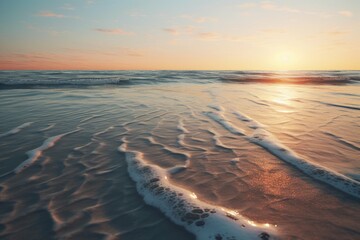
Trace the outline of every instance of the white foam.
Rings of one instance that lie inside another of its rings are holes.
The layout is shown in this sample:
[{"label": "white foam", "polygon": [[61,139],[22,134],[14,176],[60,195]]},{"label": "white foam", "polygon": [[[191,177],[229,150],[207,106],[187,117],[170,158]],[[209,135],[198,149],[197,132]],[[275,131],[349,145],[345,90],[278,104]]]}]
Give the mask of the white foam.
[{"label": "white foam", "polygon": [[169,180],[166,170],[154,165],[150,164],[144,161],[142,152],[128,150],[126,141],[123,139],[124,143],[119,148],[120,151],[125,153],[128,166],[128,170],[131,177],[136,183],[138,192],[143,196],[146,203],[150,205],[158,208],[175,223],[182,226],[194,234],[199,240],[218,239],[273,239],[277,232],[276,228],[269,224],[258,224],[242,216],[235,211],[206,203],[198,199],[196,194],[187,190],[174,185]]},{"label": "white foam", "polygon": [[263,129],[258,129],[248,139],[262,147],[283,161],[287,162],[301,170],[301,171],[314,178],[330,185],[342,191],[358,198],[360,198],[360,182],[352,179],[325,167],[317,164],[303,157],[301,157],[296,153],[286,146],[282,144],[270,133]]},{"label": "white foam", "polygon": [[248,127],[254,129],[263,128],[264,126],[264,125],[251,118],[244,114],[236,111],[232,113],[237,116],[241,121],[246,122],[248,123]]},{"label": "white foam", "polygon": [[19,132],[23,129],[30,126],[30,125],[34,123],[32,122],[28,122],[23,124],[19,126],[18,126],[11,130],[5,133],[1,134],[0,133],[0,138],[3,137],[15,134]]},{"label": "white foam", "polygon": [[78,129],[73,131],[62,134],[48,138],[49,139],[46,139],[40,147],[34,149],[27,152],[28,158],[14,169],[14,171],[17,175],[19,173],[28,167],[32,164],[39,159],[42,154],[42,152],[54,146],[56,142],[58,142],[61,138],[65,136],[79,131],[81,129]]},{"label": "white foam", "polygon": [[245,135],[245,132],[241,129],[232,125],[229,121],[227,121],[225,117],[220,113],[208,112],[204,112],[205,116],[206,115],[223,126],[225,128],[232,133],[238,135]]}]

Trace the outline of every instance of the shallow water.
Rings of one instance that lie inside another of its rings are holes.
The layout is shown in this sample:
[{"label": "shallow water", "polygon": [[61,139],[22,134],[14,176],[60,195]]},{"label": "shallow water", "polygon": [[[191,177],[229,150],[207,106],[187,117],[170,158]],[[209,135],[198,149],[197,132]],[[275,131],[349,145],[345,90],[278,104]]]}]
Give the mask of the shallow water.
[{"label": "shallow water", "polygon": [[[292,73],[282,78],[297,77],[275,84],[273,80],[242,84],[256,73],[227,72],[1,72],[0,110],[0,239],[57,239],[196,239],[228,239],[232,236],[248,239],[265,239],[264,231],[276,239],[358,239],[360,235],[360,196],[360,86],[357,82],[359,72],[330,72]],[[294,79],[310,79],[317,78],[316,84],[294,84]],[[201,210],[204,215],[206,208],[217,210],[201,217],[185,214]],[[273,79],[281,73],[261,73],[262,77],[269,75]],[[51,79],[57,85],[47,85]]]}]

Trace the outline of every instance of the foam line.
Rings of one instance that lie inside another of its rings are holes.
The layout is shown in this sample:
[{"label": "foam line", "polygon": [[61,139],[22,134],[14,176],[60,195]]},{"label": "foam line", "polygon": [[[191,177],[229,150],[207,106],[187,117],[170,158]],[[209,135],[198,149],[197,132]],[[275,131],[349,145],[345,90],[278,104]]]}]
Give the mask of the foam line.
[{"label": "foam line", "polygon": [[195,193],[189,191],[183,188],[173,185],[168,179],[167,171],[157,166],[149,164],[145,161],[141,152],[128,150],[126,141],[123,139],[124,143],[119,148],[120,151],[125,153],[128,166],[128,171],[131,177],[136,183],[137,190],[143,197],[146,203],[159,209],[175,223],[182,226],[190,232],[196,235],[197,239],[201,240],[236,239],[274,239],[277,234],[277,228],[269,224],[258,224],[242,216],[235,211],[206,203],[198,199]]},{"label": "foam line", "polygon": [[54,146],[56,142],[57,142],[63,137],[70,134],[80,131],[80,129],[78,129],[73,131],[58,135],[51,137],[45,140],[41,146],[32,150],[31,150],[26,153],[28,157],[28,158],[14,169],[14,171],[17,175],[19,173],[28,167],[32,164],[39,159],[43,152],[44,151]]},{"label": "foam line", "polygon": [[19,126],[18,126],[11,130],[5,133],[1,134],[0,133],[0,138],[3,137],[10,136],[8,135],[13,135],[19,132],[23,129],[30,126],[30,125],[34,123],[32,122],[28,122],[23,124]]},{"label": "foam line", "polygon": [[234,111],[236,112],[233,112],[234,115],[238,117],[238,119],[239,119],[244,122],[248,122],[248,126],[253,129],[263,128],[264,126],[264,125],[251,118],[246,115],[242,113],[238,112]]},{"label": "foam line", "polygon": [[[276,157],[294,166],[309,176],[323,182],[336,188],[342,191],[355,197],[360,198],[360,182],[350,178],[344,175],[322,166],[300,156],[289,148],[281,143],[277,138],[263,128],[257,128],[251,136],[245,135],[245,137],[247,140],[260,146]],[[231,130],[237,128],[234,126],[224,118],[221,118],[221,115],[213,113],[207,113],[208,116],[212,116],[211,118],[216,121],[222,125],[231,132],[238,135],[237,131]],[[247,121],[250,123],[252,121]]]},{"label": "foam line", "polygon": [[248,138],[251,142],[255,143],[262,147],[275,156],[284,161],[294,166],[309,176],[321,181],[355,197],[360,198],[360,182],[343,175],[325,167],[317,164],[308,160],[306,160],[284,145],[279,142],[274,136],[265,130],[261,129],[256,130],[252,136]]},{"label": "foam line", "polygon": [[208,112],[204,112],[205,116],[206,114],[207,116],[220,124],[226,129],[232,133],[238,135],[245,135],[244,131],[241,129],[232,125],[231,123],[226,120],[224,116],[220,113]]}]

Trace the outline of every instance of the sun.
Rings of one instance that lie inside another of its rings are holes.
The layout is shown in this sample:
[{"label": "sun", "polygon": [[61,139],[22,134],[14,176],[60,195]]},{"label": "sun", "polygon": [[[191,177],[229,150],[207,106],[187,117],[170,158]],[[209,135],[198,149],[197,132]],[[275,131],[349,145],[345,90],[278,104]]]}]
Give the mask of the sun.
[{"label": "sun", "polygon": [[293,67],[295,59],[294,55],[293,53],[288,51],[283,51],[285,52],[279,52],[275,57],[275,61],[277,68],[277,69],[282,70],[288,70]]},{"label": "sun", "polygon": [[282,62],[285,63],[289,62],[290,59],[290,55],[286,53],[282,54],[280,57]]}]

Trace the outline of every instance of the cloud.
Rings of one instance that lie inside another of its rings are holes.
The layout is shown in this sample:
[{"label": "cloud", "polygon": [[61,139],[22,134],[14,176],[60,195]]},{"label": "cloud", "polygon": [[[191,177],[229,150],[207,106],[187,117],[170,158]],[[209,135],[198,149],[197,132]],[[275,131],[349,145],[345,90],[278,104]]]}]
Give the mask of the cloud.
[{"label": "cloud", "polygon": [[179,17],[190,20],[196,23],[201,23],[212,22],[216,22],[217,20],[216,18],[208,17],[194,17],[190,15],[182,15]]},{"label": "cloud", "polygon": [[198,23],[213,22],[218,20],[216,18],[204,17],[198,17],[193,20]]},{"label": "cloud", "polygon": [[15,53],[10,56],[10,57],[18,59],[18,58],[23,59],[28,59],[32,60],[37,59],[45,59],[47,60],[52,59],[50,57],[43,54],[37,53],[23,54],[25,53]]},{"label": "cloud", "polygon": [[290,6],[277,4],[271,1],[264,1],[256,3],[253,2],[245,3],[238,5],[239,8],[244,9],[252,9],[256,8],[257,9],[261,9],[267,11],[281,12],[288,13],[299,14],[314,15],[322,17],[329,17],[335,15],[328,13],[324,12],[308,11],[291,7]]},{"label": "cloud", "polygon": [[219,40],[221,37],[221,35],[215,32],[202,32],[197,34],[197,37],[202,40],[210,40],[214,41],[215,40]]},{"label": "cloud", "polygon": [[288,32],[288,30],[280,28],[265,28],[267,29],[262,29],[261,32],[268,34],[283,34]]},{"label": "cloud", "polygon": [[337,36],[349,34],[349,31],[339,30],[335,30],[333,31],[329,31],[325,33],[332,36]]},{"label": "cloud", "polygon": [[281,5],[278,5],[271,2],[261,2],[259,6],[263,9],[273,11],[287,12],[294,13],[300,13],[301,11],[297,9]]},{"label": "cloud", "polygon": [[192,34],[195,28],[196,27],[190,26],[187,26],[183,27],[179,27],[163,28],[162,30],[170,34],[175,36],[182,35],[188,35]]},{"label": "cloud", "polygon": [[129,48],[125,48],[124,51],[127,56],[132,57],[142,57],[144,56],[144,52],[139,50]]},{"label": "cloud", "polygon": [[59,14],[49,11],[43,11],[39,13],[36,15],[42,17],[57,18],[64,18],[65,16],[61,14]]},{"label": "cloud", "polygon": [[[221,41],[238,42],[242,42],[251,41],[255,39],[253,36],[246,36],[228,35],[217,32],[207,31],[201,31],[197,28],[192,26],[187,26],[189,27],[183,27],[163,28],[162,30],[175,37],[182,36],[193,38],[197,40],[206,41]],[[178,43],[179,38],[175,38],[170,41],[170,44],[174,45]]]},{"label": "cloud", "polygon": [[353,15],[354,14],[350,11],[346,10],[341,10],[343,11],[339,11],[338,14],[339,14],[346,17],[352,17]]},{"label": "cloud", "polygon": [[297,13],[301,12],[300,10],[286,6],[282,5],[278,5],[270,1],[261,1],[263,2],[255,3],[253,2],[243,3],[237,6],[240,7],[238,8],[245,9],[258,8],[271,11],[289,12],[293,13]]},{"label": "cloud", "polygon": [[253,8],[257,7],[257,3],[247,2],[249,3],[243,3],[237,6],[240,8],[245,9]]},{"label": "cloud", "polygon": [[95,29],[95,31],[107,34],[114,35],[132,35],[133,33],[125,31],[125,30],[119,28],[111,29],[102,28],[99,28]]},{"label": "cloud", "polygon": [[177,29],[173,28],[163,28],[163,32],[164,31],[172,35],[179,35],[180,33]]},{"label": "cloud", "polygon": [[65,10],[71,11],[75,9],[71,4],[64,4],[61,8]]},{"label": "cloud", "polygon": [[111,57],[119,57],[123,56],[136,57],[143,57],[145,56],[145,52],[143,50],[126,47],[117,47],[110,50],[105,51],[100,49],[91,49],[69,48],[62,48],[63,52],[74,54],[78,56],[86,56],[90,55],[92,56],[97,55],[101,55]]}]

